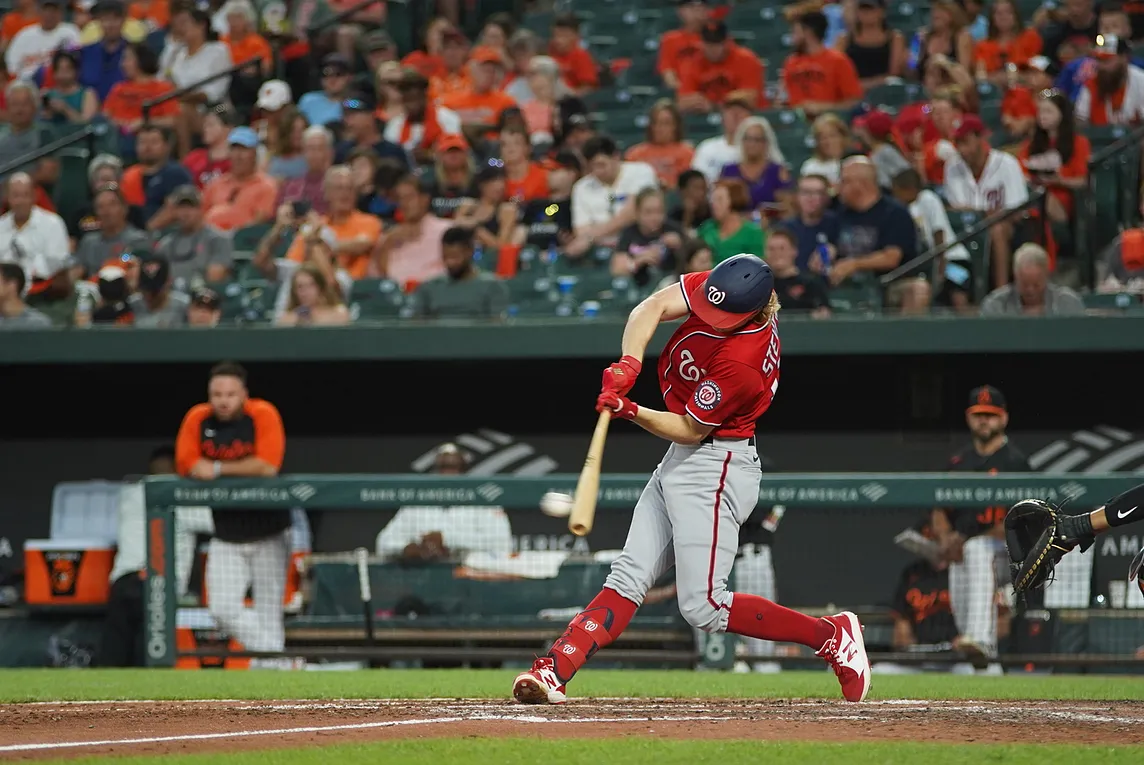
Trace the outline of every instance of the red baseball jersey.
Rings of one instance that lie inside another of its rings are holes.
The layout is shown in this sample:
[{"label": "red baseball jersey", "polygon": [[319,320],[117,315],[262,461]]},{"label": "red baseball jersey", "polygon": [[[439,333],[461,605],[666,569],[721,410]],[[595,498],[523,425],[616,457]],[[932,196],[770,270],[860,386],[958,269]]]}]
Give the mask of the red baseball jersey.
[{"label": "red baseball jersey", "polygon": [[[687,414],[703,424],[713,426],[712,436],[737,440],[754,435],[756,421],[769,407],[778,388],[781,346],[775,317],[765,324],[752,322],[732,334],[720,333],[692,313],[672,335],[658,361],[658,377],[667,410],[677,414]],[[683,275],[680,284],[686,301],[691,291],[706,280],[708,271]]]}]

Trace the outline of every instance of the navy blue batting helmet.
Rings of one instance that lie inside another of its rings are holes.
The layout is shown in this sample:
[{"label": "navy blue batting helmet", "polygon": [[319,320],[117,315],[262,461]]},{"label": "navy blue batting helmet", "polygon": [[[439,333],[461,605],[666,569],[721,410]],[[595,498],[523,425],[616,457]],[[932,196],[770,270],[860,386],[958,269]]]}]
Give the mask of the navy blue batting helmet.
[{"label": "navy blue batting helmet", "polygon": [[687,296],[691,312],[715,329],[728,330],[739,326],[762,310],[768,303],[774,291],[774,279],[770,266],[756,256],[748,254],[738,254],[720,263],[708,273],[708,277]]}]

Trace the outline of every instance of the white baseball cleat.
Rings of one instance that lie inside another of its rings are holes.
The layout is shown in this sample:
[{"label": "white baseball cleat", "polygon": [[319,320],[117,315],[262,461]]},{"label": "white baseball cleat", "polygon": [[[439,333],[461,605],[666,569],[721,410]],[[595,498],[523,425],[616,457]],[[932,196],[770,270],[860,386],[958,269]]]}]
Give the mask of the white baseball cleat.
[{"label": "white baseball cleat", "polygon": [[517,676],[513,684],[512,692],[513,696],[518,703],[531,704],[562,704],[566,702],[565,685],[561,683],[555,673],[553,661],[550,657],[540,657],[535,660],[531,670],[524,672]]},{"label": "white baseball cleat", "polygon": [[865,649],[861,625],[853,612],[845,611],[836,615],[824,617],[835,626],[835,634],[815,653],[832,666],[841,686],[844,699],[853,702],[860,702],[866,698],[871,684],[871,666]]}]

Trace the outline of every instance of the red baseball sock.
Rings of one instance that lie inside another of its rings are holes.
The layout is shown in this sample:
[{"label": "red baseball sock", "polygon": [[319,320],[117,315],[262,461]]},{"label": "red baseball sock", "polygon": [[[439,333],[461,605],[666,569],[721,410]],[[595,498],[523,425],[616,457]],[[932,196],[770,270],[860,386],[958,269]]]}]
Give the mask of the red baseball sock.
[{"label": "red baseball sock", "polygon": [[555,674],[565,684],[596,651],[612,643],[629,624],[637,609],[637,604],[623,597],[613,590],[604,588],[584,610],[573,619],[564,633],[553,645],[548,655],[553,659]]},{"label": "red baseball sock", "polygon": [[835,626],[825,619],[815,618],[784,607],[759,596],[735,592],[733,596],[727,631],[752,638],[801,644],[818,651],[834,634]]}]

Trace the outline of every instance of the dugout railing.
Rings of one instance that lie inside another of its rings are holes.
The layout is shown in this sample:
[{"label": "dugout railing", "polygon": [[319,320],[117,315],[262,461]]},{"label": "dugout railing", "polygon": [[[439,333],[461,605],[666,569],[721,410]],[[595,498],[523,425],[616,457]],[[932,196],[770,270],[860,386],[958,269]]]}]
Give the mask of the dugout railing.
[{"label": "dugout railing", "polygon": [[[176,634],[178,599],[173,568],[175,508],[210,506],[216,514],[236,510],[302,509],[351,515],[412,506],[443,506],[527,508],[539,518],[539,501],[546,491],[573,491],[575,475],[460,477],[409,475],[292,475],[269,479],[226,479],[204,482],[167,478],[144,479],[147,507],[147,572],[144,600],[144,641],[149,666],[174,666],[180,657],[265,656],[259,653],[218,647],[181,649]],[[470,602],[462,618],[394,614],[366,640],[366,620],[359,611],[334,618],[296,618],[288,628],[287,655],[311,659],[445,663],[523,660],[540,651],[564,629],[568,614],[560,613],[545,621],[519,616],[499,620],[494,612],[516,598],[567,607],[585,604],[578,596],[601,585],[607,562],[588,554],[570,554],[557,574],[518,578],[510,572],[460,581],[456,563],[442,564],[434,581],[432,566],[389,566],[373,558],[369,572],[378,611],[393,611],[401,578],[415,575],[439,590],[457,587],[456,600],[483,598],[480,603]],[[1137,475],[1059,474],[996,475],[954,474],[772,474],[763,479],[759,504],[824,514],[836,532],[858,539],[861,528],[896,509],[912,508],[915,515],[933,507],[962,508],[1003,507],[1030,496],[1068,503],[1074,513],[1094,508],[1140,481]],[[733,662],[737,645],[734,637],[698,635],[672,615],[670,602],[601,653],[600,662],[726,667]],[[1135,640],[1144,620],[1144,610],[1120,602],[1094,612],[1087,604],[1053,611],[1062,624],[1107,631],[1130,627],[1130,637],[1117,636],[1114,649],[1088,650],[1082,640],[1077,650],[1030,650],[1003,657],[1008,664],[1071,667],[1137,667]],[[607,475],[601,479],[597,531],[610,520],[623,529],[647,479],[645,475]],[[327,587],[356,598],[358,592],[354,556],[347,551],[316,554],[311,559],[326,566]],[[867,643],[885,644],[889,608],[823,600],[817,607],[823,612],[844,607],[859,610],[867,625]],[[869,550],[850,551],[849,564],[829,573],[842,585],[847,577],[859,578],[885,551],[872,545]],[[908,664],[955,662],[959,657],[882,650],[872,658]],[[808,549],[804,552],[811,565],[830,566],[841,550]],[[774,659],[788,665],[806,664],[807,654],[777,654]],[[1033,620],[1050,618],[1039,605],[1024,616]],[[372,547],[373,541],[365,533],[356,545]],[[547,518],[550,527],[567,523]],[[577,591],[568,597],[569,580]],[[788,603],[811,610],[806,603]]]}]

